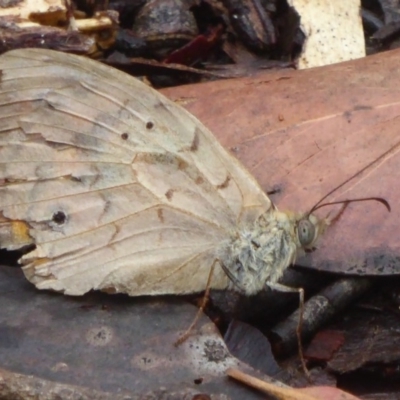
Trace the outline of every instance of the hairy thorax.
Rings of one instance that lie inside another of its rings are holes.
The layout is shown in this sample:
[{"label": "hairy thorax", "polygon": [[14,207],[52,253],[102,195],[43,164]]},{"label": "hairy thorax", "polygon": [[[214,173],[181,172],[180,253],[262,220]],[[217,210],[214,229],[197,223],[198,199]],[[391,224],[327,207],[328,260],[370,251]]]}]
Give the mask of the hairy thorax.
[{"label": "hairy thorax", "polygon": [[238,290],[248,295],[257,293],[267,285],[277,282],[287,267],[295,261],[297,255],[302,249],[297,236],[297,221],[299,217],[293,214],[288,214],[272,209],[259,217],[252,226],[245,226],[232,233],[231,238],[221,246],[219,257],[223,262],[223,268],[232,281],[232,289]]}]

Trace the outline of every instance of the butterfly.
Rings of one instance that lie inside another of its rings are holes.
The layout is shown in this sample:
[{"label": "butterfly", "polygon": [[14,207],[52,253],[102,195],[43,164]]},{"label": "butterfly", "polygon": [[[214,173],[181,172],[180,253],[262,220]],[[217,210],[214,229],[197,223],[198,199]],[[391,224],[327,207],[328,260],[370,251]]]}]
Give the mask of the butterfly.
[{"label": "butterfly", "polygon": [[19,259],[26,277],[39,289],[49,289],[69,295],[81,295],[93,289],[132,295],[184,294],[204,291],[214,264],[210,288],[233,289],[251,295],[277,283],[285,270],[302,251],[313,247],[329,223],[329,219],[318,219],[315,215],[279,211],[245,167],[222,147],[209,130],[191,114],[156,91],[124,73],[87,58],[43,49],[22,49],[8,52],[0,57],[1,80],[0,88],[0,248],[11,250],[25,248],[29,251]]}]

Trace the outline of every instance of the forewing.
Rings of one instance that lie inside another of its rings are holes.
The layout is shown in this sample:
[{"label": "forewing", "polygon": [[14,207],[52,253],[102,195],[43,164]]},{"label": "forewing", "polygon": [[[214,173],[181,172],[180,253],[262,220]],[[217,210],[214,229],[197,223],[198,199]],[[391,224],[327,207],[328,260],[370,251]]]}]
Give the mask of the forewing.
[{"label": "forewing", "polygon": [[[49,288],[71,294],[82,294],[91,289],[98,289],[127,292],[132,295],[167,293],[187,293],[203,290],[218,246],[239,224],[248,223],[270,207],[270,203],[250,174],[222,148],[210,132],[194,117],[147,86],[123,73],[88,59],[47,50],[25,49],[10,52],[0,57],[1,80],[0,92],[0,244],[2,248],[15,249],[33,243],[37,248],[22,258],[26,276],[40,288]],[[227,287],[227,278],[218,267],[212,282],[213,287]]]}]

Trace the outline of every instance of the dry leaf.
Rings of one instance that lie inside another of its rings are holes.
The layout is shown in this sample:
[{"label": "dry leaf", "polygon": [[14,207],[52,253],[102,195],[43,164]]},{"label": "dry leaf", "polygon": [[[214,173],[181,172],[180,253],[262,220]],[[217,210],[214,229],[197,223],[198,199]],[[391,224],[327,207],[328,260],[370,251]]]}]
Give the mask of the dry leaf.
[{"label": "dry leaf", "polygon": [[[398,88],[400,84],[400,73],[398,67],[399,51],[392,51],[348,62],[311,70],[270,72],[253,77],[172,88],[162,92],[184,106],[211,129],[224,146],[230,148],[256,178],[265,192],[275,191],[271,198],[280,209],[307,210],[331,190],[372,162],[379,160],[362,174],[353,179],[349,184],[329,197],[328,201],[369,196],[382,196],[391,203],[391,214],[377,202],[350,204],[341,219],[327,231],[317,250],[298,260],[300,265],[334,272],[356,274],[400,274],[400,237],[397,230],[400,224],[398,182],[400,166],[399,148],[400,140],[398,132],[400,108]],[[325,215],[331,210],[325,209],[320,215]]]},{"label": "dry leaf", "polygon": [[[161,297],[133,298],[126,296],[110,296],[94,291],[82,297],[67,297],[48,292],[39,293],[24,278],[19,268],[0,267],[0,356],[1,360],[0,377],[0,399],[40,400],[95,399],[94,393],[84,395],[86,391],[97,390],[108,392],[110,397],[124,394],[126,400],[193,399],[196,394],[203,393],[209,394],[212,399],[231,400],[259,400],[259,396],[227,379],[225,373],[227,367],[234,367],[270,382],[276,382],[231,356],[215,326],[204,314],[189,339],[178,348],[172,344],[193,319],[196,308],[182,299]],[[59,389],[62,384],[75,385],[68,388],[61,394]],[[24,375],[17,379],[9,371]],[[54,385],[46,384],[39,379],[50,380]],[[178,391],[183,395],[172,395]],[[99,396],[98,400],[108,398]],[[81,396],[75,394],[76,390]]]}]

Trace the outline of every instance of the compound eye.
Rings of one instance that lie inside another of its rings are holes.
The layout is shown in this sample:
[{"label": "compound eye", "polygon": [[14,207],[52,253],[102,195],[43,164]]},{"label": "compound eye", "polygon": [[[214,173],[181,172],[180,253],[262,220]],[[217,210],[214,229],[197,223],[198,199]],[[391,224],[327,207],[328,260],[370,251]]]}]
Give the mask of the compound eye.
[{"label": "compound eye", "polygon": [[303,219],[298,222],[298,238],[302,247],[307,247],[311,245],[314,240],[315,234],[315,227],[313,223],[307,219]]}]

